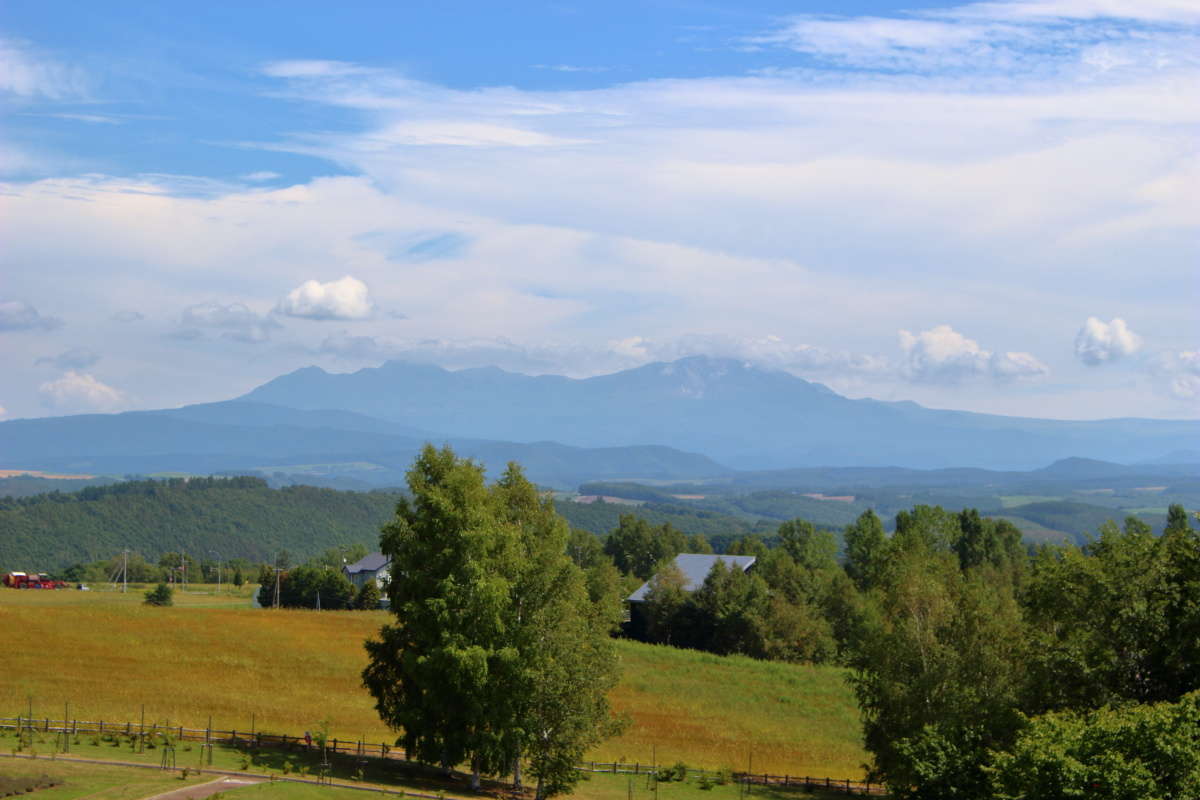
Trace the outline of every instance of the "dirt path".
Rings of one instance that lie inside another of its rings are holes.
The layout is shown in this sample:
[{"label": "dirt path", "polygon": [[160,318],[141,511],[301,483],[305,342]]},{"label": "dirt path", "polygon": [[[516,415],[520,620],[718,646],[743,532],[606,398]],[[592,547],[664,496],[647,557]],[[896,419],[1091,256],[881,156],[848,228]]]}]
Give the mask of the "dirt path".
[{"label": "dirt path", "polygon": [[264,782],[261,778],[224,776],[215,780],[202,784],[184,787],[155,795],[145,800],[202,800],[216,793]]}]

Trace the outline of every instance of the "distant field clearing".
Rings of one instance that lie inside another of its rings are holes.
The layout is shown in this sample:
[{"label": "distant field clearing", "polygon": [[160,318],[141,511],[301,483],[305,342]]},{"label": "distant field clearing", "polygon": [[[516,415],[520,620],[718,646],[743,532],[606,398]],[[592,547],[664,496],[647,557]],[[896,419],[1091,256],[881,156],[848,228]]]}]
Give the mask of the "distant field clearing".
[{"label": "distant field clearing", "polygon": [[97,476],[90,474],[66,474],[50,473],[34,470],[10,469],[0,469],[0,478],[9,478],[21,476],[28,476],[46,479],[92,479]]},{"label": "distant field clearing", "polygon": [[[246,598],[200,594],[179,595],[176,608],[143,607],[140,593],[0,590],[0,629],[13,646],[7,648],[0,676],[0,717],[24,713],[32,696],[34,716],[62,717],[65,701],[76,719],[136,720],[144,703],[148,720],[204,726],[210,714],[216,727],[275,732],[304,732],[328,718],[332,736],[390,742],[396,737],[379,722],[368,694],[358,684],[366,656],[360,643],[389,619],[385,612],[325,612],[252,609]],[[753,766],[755,771],[857,778],[867,757],[860,744],[857,710],[841,669],[786,665],[620,642],[624,676],[612,697],[615,707],[632,721],[627,731],[592,754],[597,760],[678,761],[709,768]]]}]

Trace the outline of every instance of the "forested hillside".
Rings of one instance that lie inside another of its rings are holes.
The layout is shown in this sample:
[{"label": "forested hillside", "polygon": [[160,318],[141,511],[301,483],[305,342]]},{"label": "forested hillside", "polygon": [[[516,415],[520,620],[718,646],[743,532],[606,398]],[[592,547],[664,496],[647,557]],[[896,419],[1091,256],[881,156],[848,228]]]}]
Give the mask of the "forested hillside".
[{"label": "forested hillside", "polygon": [[[55,572],[73,564],[108,559],[127,548],[153,561],[164,552],[188,552],[203,560],[215,551],[222,560],[241,558],[253,562],[270,561],[278,549],[286,549],[299,562],[333,547],[359,543],[376,550],[380,527],[393,516],[398,495],[392,491],[358,492],[301,486],[271,488],[259,477],[233,477],[135,481],[65,493],[52,493],[22,498],[0,498],[0,570],[25,569]],[[684,533],[705,535],[718,544],[750,533],[771,534],[776,527],[724,514],[678,506],[631,507],[626,505],[561,502],[556,505],[572,526],[601,536],[618,527],[620,514],[634,512],[655,526],[668,523]]]},{"label": "forested hillside", "polygon": [[185,551],[207,558],[213,550],[223,559],[242,558],[252,561],[268,561],[281,547],[302,560],[334,546],[361,543],[374,550],[381,525],[394,515],[396,494],[341,491],[303,486],[270,489],[262,479],[241,477],[140,481],[88,488],[69,494],[55,493],[20,499],[0,499],[0,570],[23,569],[54,571],[73,564],[109,558],[126,548],[152,559],[167,551]]}]

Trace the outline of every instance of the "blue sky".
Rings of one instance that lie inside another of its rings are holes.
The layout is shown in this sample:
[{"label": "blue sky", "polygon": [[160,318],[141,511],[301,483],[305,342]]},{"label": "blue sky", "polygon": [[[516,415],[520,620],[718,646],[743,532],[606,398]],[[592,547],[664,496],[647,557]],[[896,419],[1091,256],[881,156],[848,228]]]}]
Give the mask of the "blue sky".
[{"label": "blue sky", "polygon": [[985,3],[404,3],[8,3],[0,14],[0,371],[0,405],[6,418],[168,406],[230,397],[299,365],[346,371],[394,358],[584,375],[697,353],[740,358],[814,379],[848,394],[1008,414],[1073,418],[1200,416],[1197,246],[1200,7],[1190,0],[1011,0]]}]

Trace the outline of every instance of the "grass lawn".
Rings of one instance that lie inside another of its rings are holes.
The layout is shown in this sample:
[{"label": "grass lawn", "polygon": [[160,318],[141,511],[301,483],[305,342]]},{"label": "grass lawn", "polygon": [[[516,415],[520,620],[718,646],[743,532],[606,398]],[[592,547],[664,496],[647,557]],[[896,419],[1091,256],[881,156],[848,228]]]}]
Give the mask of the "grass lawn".
[{"label": "grass lawn", "polygon": [[182,781],[177,773],[169,774],[135,768],[72,763],[41,758],[30,761],[19,759],[0,758],[0,785],[4,778],[15,778],[49,776],[60,784],[49,788],[37,790],[28,796],[37,800],[77,800],[85,797],[89,800],[118,800],[149,797],[156,794],[212,780],[212,776],[205,777],[199,776]]},{"label": "grass lawn", "polygon": [[[144,607],[141,593],[0,590],[0,630],[20,632],[21,646],[8,649],[0,673],[0,717],[25,713],[31,697],[34,716],[60,718],[68,701],[72,718],[113,721],[137,720],[145,704],[147,722],[204,728],[210,716],[215,728],[299,734],[328,719],[331,737],[391,743],[396,736],[380,722],[359,677],[367,657],[360,644],[390,618],[386,612],[323,612],[250,608],[250,587],[239,594],[177,593],[175,608]],[[625,734],[598,747],[594,759],[687,764],[710,769],[728,767],[785,774],[857,778],[867,757],[860,744],[857,710],[841,669],[778,664],[619,641],[624,676],[612,695],[613,706],[631,720]]]}]

